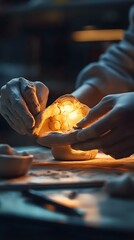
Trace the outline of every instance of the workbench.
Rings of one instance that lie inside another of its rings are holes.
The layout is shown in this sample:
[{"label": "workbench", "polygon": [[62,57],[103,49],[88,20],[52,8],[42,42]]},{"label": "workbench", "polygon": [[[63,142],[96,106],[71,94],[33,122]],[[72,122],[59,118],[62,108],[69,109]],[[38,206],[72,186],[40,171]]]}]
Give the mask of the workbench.
[{"label": "workbench", "polygon": [[[103,182],[110,178],[129,172],[133,175],[134,165],[134,158],[131,157],[126,160],[113,160],[110,157],[100,153],[95,160],[87,161],[71,162],[57,161],[53,159],[50,149],[35,146],[31,147],[19,148],[20,152],[24,150],[34,155],[34,160],[31,168],[26,176],[21,177],[14,179],[0,179],[0,232],[2,240],[9,239],[17,240],[26,239],[45,239],[49,240],[62,239],[66,240],[75,239],[104,239],[125,240],[134,239],[134,199],[122,199],[110,197],[105,191],[103,187]],[[79,218],[50,210],[42,206],[37,205],[29,201],[22,193],[28,188],[32,188],[37,190],[62,203],[65,203],[69,206],[78,208],[84,211],[84,216]],[[99,165],[97,165],[97,161],[101,161]],[[96,183],[102,183],[100,185]]]}]

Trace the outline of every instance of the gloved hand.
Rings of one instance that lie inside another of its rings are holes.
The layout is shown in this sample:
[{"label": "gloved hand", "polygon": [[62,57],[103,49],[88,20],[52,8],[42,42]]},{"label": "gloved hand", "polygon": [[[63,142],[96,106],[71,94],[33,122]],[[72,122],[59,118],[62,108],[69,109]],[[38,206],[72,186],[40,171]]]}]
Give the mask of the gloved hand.
[{"label": "gloved hand", "polygon": [[107,154],[113,157],[118,159],[120,158],[127,157],[134,153],[134,140],[133,142],[134,136],[134,95],[133,91],[128,93],[116,94],[105,96],[96,106],[91,109],[89,113],[82,121],[77,124],[78,127],[84,129],[79,129],[73,132],[64,134],[58,133],[51,133],[47,136],[38,139],[38,143],[50,147],[54,145],[72,144],[72,148],[81,150],[85,150],[85,151],[93,149],[98,149]]},{"label": "gloved hand", "polygon": [[23,135],[32,133],[32,129],[38,124],[40,123],[39,119],[39,117],[37,122],[36,118],[40,112],[45,109],[48,97],[48,93],[49,93],[48,89],[43,83],[36,81],[37,82],[32,82],[27,80],[23,78],[15,78],[10,81],[5,85],[1,88],[0,105],[0,112],[5,119],[6,119],[8,123],[14,130]]},{"label": "gloved hand", "polygon": [[130,156],[134,153],[134,140],[133,142],[134,134],[134,93],[133,92],[129,93],[126,93],[109,95],[105,97],[93,108],[91,110],[85,119],[82,120],[77,126],[86,129],[81,130],[77,135],[78,144],[77,143],[73,145],[73,148],[78,149],[84,150],[88,150],[96,148],[101,150],[105,153],[117,159]]}]

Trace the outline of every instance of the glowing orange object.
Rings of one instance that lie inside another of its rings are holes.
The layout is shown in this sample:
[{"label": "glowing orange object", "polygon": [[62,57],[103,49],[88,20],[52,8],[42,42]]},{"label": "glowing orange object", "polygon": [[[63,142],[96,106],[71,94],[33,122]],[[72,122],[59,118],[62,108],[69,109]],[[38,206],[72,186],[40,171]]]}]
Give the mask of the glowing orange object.
[{"label": "glowing orange object", "polygon": [[70,130],[82,119],[86,116],[89,110],[88,106],[85,105],[80,102],[74,97],[71,95],[64,95],[56,100],[56,101],[45,110],[42,116],[42,121],[39,127],[35,129],[35,134],[39,136],[42,136],[48,132],[56,131],[61,132],[65,132]]},{"label": "glowing orange object", "polygon": [[[89,107],[85,105],[78,101],[79,100],[71,95],[65,95],[59,98],[43,112],[42,117],[42,121],[39,127],[35,129],[34,134],[38,136],[42,136],[46,135],[51,132],[58,132],[63,133],[70,131],[75,127],[77,123],[85,117],[89,111]],[[64,145],[60,146],[60,145],[52,148],[52,153],[55,158],[61,160],[82,160],[93,159],[96,155],[98,151],[96,149],[87,151],[76,150],[72,149],[70,145]]]},{"label": "glowing orange object", "polygon": [[84,42],[101,41],[114,41],[121,40],[123,37],[124,33],[123,29],[101,29],[103,30],[95,29],[91,30],[93,29],[89,30],[86,30],[76,31],[72,33],[72,39],[77,42]]}]

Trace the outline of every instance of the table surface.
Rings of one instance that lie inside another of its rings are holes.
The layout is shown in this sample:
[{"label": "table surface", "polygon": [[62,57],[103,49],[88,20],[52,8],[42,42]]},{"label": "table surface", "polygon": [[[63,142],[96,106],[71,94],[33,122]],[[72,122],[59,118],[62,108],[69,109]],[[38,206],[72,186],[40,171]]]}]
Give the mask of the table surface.
[{"label": "table surface", "polygon": [[[79,183],[83,184],[87,182],[103,181],[116,176],[121,175],[131,170],[131,174],[133,175],[134,162],[134,157],[126,159],[116,160],[102,154],[98,155],[96,159],[91,161],[63,162],[54,160],[49,149],[37,147],[31,147],[29,148],[19,148],[20,151],[26,150],[30,153],[34,153],[34,159],[32,167],[26,176],[14,179],[4,180],[0,181],[0,227],[3,238],[1,239],[9,239],[7,238],[19,239],[29,237],[29,239],[40,239],[44,233],[47,237],[47,239],[77,239],[81,239],[82,235],[86,237],[90,234],[92,239],[98,239],[98,233],[100,237],[99,239],[134,239],[134,199],[119,199],[108,196],[102,187],[90,187],[90,185],[81,187],[75,187],[75,184]],[[82,209],[85,213],[83,218],[71,217],[65,214],[48,210],[48,209],[30,202],[23,195],[20,186],[26,187],[31,185],[30,184],[37,186],[43,186],[41,192],[46,194],[53,199],[62,203],[65,203],[70,206]],[[10,192],[3,188],[3,186],[7,186],[11,187]],[[16,191],[11,188],[15,186],[17,186]],[[69,184],[67,188],[64,188],[65,184]],[[52,186],[57,185],[55,191]],[[58,186],[59,182],[62,189]],[[70,186],[74,183],[73,187]]]}]

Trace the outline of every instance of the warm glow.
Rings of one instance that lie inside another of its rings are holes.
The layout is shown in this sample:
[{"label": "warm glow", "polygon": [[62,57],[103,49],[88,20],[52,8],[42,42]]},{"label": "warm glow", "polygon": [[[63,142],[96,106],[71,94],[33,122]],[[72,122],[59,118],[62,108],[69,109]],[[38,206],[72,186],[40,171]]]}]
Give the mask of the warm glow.
[{"label": "warm glow", "polygon": [[123,37],[124,31],[121,29],[107,29],[103,30],[86,30],[76,31],[72,33],[72,39],[77,42],[100,41],[110,41],[121,40]]},{"label": "warm glow", "polygon": [[85,105],[78,101],[78,99],[77,99],[71,95],[64,95],[56,100],[55,102],[46,109],[45,110],[42,117],[43,120],[40,125],[38,129],[35,129],[35,134],[39,136],[41,136],[47,133],[48,132],[56,131],[61,132],[65,132],[71,130],[80,120],[86,116],[89,111],[89,110],[88,106]]},{"label": "warm glow", "polygon": [[78,111],[74,111],[69,114],[69,119],[72,120],[78,118],[78,116],[80,113]]},{"label": "warm glow", "polygon": [[73,106],[68,104],[66,106],[65,104],[62,108],[62,105],[60,109],[62,111],[60,112],[65,112],[66,114],[72,111],[73,111]]}]

